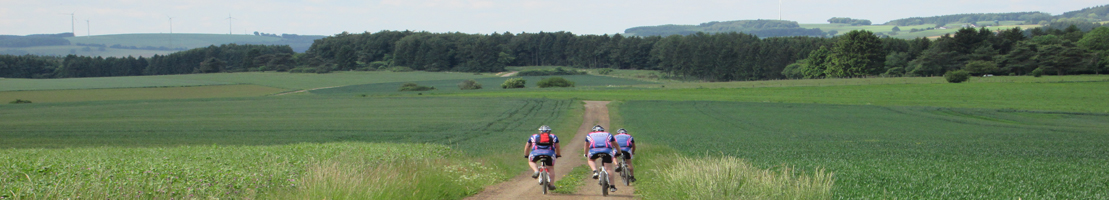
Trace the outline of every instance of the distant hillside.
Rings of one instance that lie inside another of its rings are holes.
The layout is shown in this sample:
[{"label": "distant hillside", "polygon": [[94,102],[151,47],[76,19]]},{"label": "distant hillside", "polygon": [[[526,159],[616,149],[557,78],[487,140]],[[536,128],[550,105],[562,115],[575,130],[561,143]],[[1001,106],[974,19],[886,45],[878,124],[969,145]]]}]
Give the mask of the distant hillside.
[{"label": "distant hillside", "polygon": [[224,44],[253,44],[276,45],[288,45],[298,52],[304,52],[310,47],[313,40],[322,38],[327,36],[310,36],[288,35],[291,37],[284,37],[273,35],[240,35],[218,34],[176,34],[131,34],[101,35],[88,37],[82,36],[66,38],[73,43],[105,45],[114,48],[116,48],[111,46],[120,45],[117,47],[135,47],[139,49],[143,49],[143,47],[153,47],[159,49],[189,49]]},{"label": "distant hillside", "polygon": [[709,22],[696,25],[673,25],[645,26],[630,28],[625,30],[625,34],[640,36],[657,36],[680,35],[687,35],[699,32],[711,33],[724,32],[742,32],[763,37],[807,36],[821,37],[827,34],[819,29],[810,29],[802,28],[796,21],[772,20],[736,20],[738,21],[713,22]]},{"label": "distant hillside", "polygon": [[720,22],[710,22],[697,25],[673,25],[643,26],[626,29],[624,34],[639,36],[654,36],[687,35],[699,32],[711,33],[724,32],[742,32],[763,37],[806,36],[825,36],[842,34],[854,30],[868,30],[880,35],[908,39],[920,37],[932,37],[954,33],[958,28],[967,27],[989,27],[989,29],[1010,29],[1016,27],[1024,29],[1038,27],[1050,24],[1075,24],[1104,23],[1109,20],[1109,5],[1101,5],[1056,15],[1040,12],[986,13],[945,15],[928,17],[913,17],[893,20],[882,24],[869,25],[869,20],[833,17],[829,21],[838,23],[822,24],[799,24],[792,21],[770,20],[743,20]]},{"label": "distant hillside", "polygon": [[148,57],[158,54],[164,55],[179,51],[213,45],[232,44],[289,45],[295,52],[305,52],[311,45],[314,40],[323,38],[327,36],[284,34],[280,35],[260,33],[256,35],[200,34],[184,34],[176,33],[172,34],[152,33],[85,36],[73,37],[72,33],[64,33],[60,34],[43,34],[23,36],[16,36],[0,35],[0,54],[15,55],[27,55],[25,54],[56,56],[71,55],[112,57],[141,56]]}]

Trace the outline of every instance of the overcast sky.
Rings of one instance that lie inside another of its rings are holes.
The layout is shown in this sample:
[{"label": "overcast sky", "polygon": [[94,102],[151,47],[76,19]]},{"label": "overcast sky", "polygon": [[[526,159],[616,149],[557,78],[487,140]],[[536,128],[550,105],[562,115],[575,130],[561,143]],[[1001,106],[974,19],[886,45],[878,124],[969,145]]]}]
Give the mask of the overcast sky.
[{"label": "overcast sky", "polygon": [[[345,31],[356,32],[387,30],[405,30],[476,33],[509,32],[569,31],[578,34],[600,34],[621,33],[629,27],[669,24],[696,24],[704,22],[749,19],[777,19],[779,2],[771,0],[754,1],[694,0],[672,1],[646,0],[379,0],[357,1],[317,0],[179,0],[168,1],[154,0],[0,0],[0,35],[17,35],[70,32],[71,26],[70,13],[75,13],[77,34],[166,33],[170,31],[170,16],[174,33],[225,33],[244,34],[256,31],[270,33],[289,33],[307,35],[331,35]],[[830,17],[846,17],[868,19],[880,24],[898,18],[967,13],[984,13],[1038,11],[1056,14],[1108,3],[1103,0],[813,0],[783,0],[781,19],[809,23],[824,23]],[[233,20],[227,20],[229,13]]]}]

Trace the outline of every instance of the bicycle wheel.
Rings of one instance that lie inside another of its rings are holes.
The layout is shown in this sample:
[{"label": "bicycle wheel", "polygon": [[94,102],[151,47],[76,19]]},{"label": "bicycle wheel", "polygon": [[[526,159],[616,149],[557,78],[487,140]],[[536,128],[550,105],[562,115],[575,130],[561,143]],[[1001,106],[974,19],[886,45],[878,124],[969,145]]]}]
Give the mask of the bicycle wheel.
[{"label": "bicycle wheel", "polygon": [[621,169],[620,176],[622,181],[625,185],[626,186],[630,185],[629,174],[628,170],[629,170],[627,166],[626,161],[624,158],[621,158],[620,161],[619,166],[622,170]]},{"label": "bicycle wheel", "polygon": [[[609,192],[610,183],[608,181],[608,176],[607,172],[602,171],[599,178],[600,178],[600,183],[602,190],[602,196],[607,196]],[[602,170],[604,170],[603,167]]]},{"label": "bicycle wheel", "polygon": [[541,185],[543,194],[548,194],[549,187],[550,183],[551,185],[548,173],[545,171],[541,171],[543,172],[540,172]]}]

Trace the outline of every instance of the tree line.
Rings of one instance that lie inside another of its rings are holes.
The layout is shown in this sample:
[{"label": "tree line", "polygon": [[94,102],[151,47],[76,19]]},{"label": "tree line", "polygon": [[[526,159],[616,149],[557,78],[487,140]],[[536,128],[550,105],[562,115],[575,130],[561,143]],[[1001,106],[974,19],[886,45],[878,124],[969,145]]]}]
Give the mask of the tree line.
[{"label": "tree line", "polygon": [[0,63],[32,63],[27,65],[0,64],[0,76],[28,78],[78,77],[256,71],[325,72],[340,70],[383,70],[388,69],[435,71],[481,72],[500,72],[507,66],[566,66],[582,68],[644,69],[657,70],[670,77],[714,81],[881,76],[937,76],[953,70],[967,70],[974,74],[1022,75],[1036,73],[1065,74],[1100,73],[1106,70],[1109,29],[1099,24],[1087,24],[1052,25],[1027,30],[1013,29],[996,31],[968,28],[934,39],[919,38],[910,40],[882,37],[868,31],[854,31],[838,37],[783,37],[761,38],[753,34],[731,32],[713,34],[701,32],[689,35],[654,36],[592,35],[577,35],[567,32],[469,34],[402,31],[385,31],[355,34],[343,33],[317,40],[304,54],[294,53],[288,46],[234,45],[212,46],[148,58],[109,58],[69,56],[63,58],[6,56]]},{"label": "tree line", "polygon": [[156,55],[150,58],[138,57],[96,57],[69,55],[65,57],[25,55],[21,56],[5,55],[0,55],[0,77],[13,78],[65,78],[152,75],[252,71],[281,68],[290,69],[294,66],[292,49],[287,46],[253,45],[244,45],[229,44],[225,45],[204,47],[165,55]]},{"label": "tree line", "polygon": [[867,31],[853,31],[835,39],[832,45],[822,47],[809,53],[807,57],[787,66],[781,74],[789,78],[861,77],[866,76],[938,76],[950,71],[965,70],[974,75],[991,74],[1023,75],[1030,74],[1056,74],[1061,75],[1091,73],[1101,73],[1109,63],[1109,27],[1098,27],[1086,33],[1073,24],[1065,29],[1046,29],[1038,28],[1023,30],[1017,28],[995,32],[987,29],[962,28],[955,35],[947,34],[935,40],[921,38],[910,40],[879,38]]}]

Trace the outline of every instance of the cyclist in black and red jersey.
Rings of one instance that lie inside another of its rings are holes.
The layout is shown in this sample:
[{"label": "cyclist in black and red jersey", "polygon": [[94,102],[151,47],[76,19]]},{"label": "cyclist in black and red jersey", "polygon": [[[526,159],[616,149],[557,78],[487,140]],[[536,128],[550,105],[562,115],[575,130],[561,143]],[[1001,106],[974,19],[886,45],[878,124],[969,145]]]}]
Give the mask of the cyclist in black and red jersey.
[{"label": "cyclist in black and red jersey", "polygon": [[[551,133],[551,127],[544,125],[539,128],[539,133],[532,135],[525,145],[525,153],[527,153],[526,158],[528,159],[530,168],[533,170],[532,178],[537,178],[539,174],[538,167],[536,161],[538,160],[538,156],[549,156],[551,159],[549,171],[549,176],[554,178],[554,159],[561,156],[561,150],[558,137]],[[550,191],[555,189],[555,185],[550,185],[549,187]]]}]

